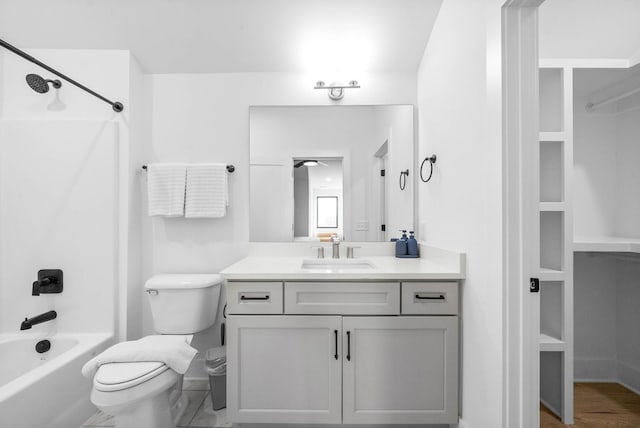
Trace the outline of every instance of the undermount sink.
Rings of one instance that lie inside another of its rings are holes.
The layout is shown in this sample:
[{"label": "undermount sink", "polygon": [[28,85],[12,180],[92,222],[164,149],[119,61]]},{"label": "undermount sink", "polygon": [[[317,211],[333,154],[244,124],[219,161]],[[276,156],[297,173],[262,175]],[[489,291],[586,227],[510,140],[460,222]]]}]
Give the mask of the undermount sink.
[{"label": "undermount sink", "polygon": [[305,270],[323,272],[340,272],[352,270],[367,269],[373,269],[374,266],[366,259],[306,259],[302,261],[301,269]]}]

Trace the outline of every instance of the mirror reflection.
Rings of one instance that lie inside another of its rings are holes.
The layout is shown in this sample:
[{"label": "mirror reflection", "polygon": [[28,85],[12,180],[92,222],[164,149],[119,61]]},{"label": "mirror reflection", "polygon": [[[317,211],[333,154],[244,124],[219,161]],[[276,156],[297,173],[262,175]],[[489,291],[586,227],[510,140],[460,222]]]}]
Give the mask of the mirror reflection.
[{"label": "mirror reflection", "polygon": [[[250,239],[255,242],[274,241],[329,241],[333,235],[349,241],[386,241],[398,235],[397,229],[413,229],[414,199],[414,138],[413,105],[377,106],[250,107]],[[406,170],[411,171],[408,177],[401,175]]]}]

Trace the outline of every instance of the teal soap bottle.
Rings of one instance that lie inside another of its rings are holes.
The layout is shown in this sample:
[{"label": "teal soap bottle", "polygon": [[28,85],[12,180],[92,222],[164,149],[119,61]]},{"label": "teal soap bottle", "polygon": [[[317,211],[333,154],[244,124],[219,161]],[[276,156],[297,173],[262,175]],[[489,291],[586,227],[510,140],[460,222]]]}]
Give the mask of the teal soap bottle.
[{"label": "teal soap bottle", "polygon": [[417,241],[414,236],[414,231],[409,231],[410,235],[407,241],[407,254],[412,257],[419,257],[419,250]]},{"label": "teal soap bottle", "polygon": [[396,241],[395,257],[399,257],[406,256],[408,253],[408,239],[406,234],[406,230],[402,230],[402,234],[401,238]]}]

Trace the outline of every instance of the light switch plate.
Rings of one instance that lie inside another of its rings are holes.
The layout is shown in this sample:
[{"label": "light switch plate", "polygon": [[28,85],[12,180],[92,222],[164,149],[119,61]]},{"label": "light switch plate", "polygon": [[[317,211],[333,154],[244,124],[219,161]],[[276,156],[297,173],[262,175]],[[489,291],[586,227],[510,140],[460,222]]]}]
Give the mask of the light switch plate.
[{"label": "light switch plate", "polygon": [[368,231],[369,229],[369,222],[367,221],[363,221],[361,222],[356,222],[355,226],[355,230],[358,231]]}]

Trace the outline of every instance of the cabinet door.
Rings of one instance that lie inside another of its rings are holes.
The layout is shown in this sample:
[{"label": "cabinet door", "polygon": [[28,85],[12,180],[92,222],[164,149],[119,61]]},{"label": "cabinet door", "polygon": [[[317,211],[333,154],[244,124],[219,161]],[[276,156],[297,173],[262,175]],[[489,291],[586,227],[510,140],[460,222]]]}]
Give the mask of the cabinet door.
[{"label": "cabinet door", "polygon": [[402,423],[411,424],[458,423],[458,320],[456,316],[437,316],[433,317],[344,317],[343,322],[343,374],[343,423],[348,424],[389,424]]},{"label": "cabinet door", "polygon": [[341,378],[342,372],[341,339],[341,316],[229,316],[227,324],[228,340],[228,356],[227,377],[228,395],[227,404],[229,421],[236,423],[341,423]]}]

